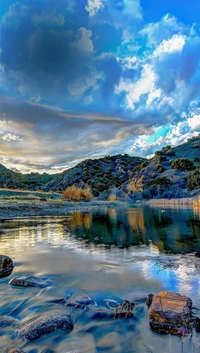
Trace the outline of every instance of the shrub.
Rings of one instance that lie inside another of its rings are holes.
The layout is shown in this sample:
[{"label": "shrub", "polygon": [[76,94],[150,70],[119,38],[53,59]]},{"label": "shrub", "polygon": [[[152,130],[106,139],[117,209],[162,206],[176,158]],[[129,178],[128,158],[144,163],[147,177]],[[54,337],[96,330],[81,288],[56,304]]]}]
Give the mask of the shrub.
[{"label": "shrub", "polygon": [[156,167],[156,171],[159,173],[163,173],[164,171],[164,167],[160,164],[159,163]]},{"label": "shrub", "polygon": [[187,170],[191,170],[195,169],[194,163],[190,160],[185,158],[179,158],[177,159],[173,161],[172,161],[171,165],[173,169],[178,170],[183,170],[183,171]]},{"label": "shrub", "polygon": [[65,190],[62,193],[62,199],[67,200],[71,200],[76,201],[83,200],[87,201],[91,199],[92,197],[92,193],[89,187],[88,186],[84,189],[83,189],[79,187],[75,187],[77,186],[74,185],[70,186]]},{"label": "shrub", "polygon": [[192,190],[196,188],[200,188],[200,168],[197,169],[192,171],[189,174],[187,182],[187,186],[188,190]]},{"label": "shrub", "polygon": [[146,161],[142,163],[141,163],[139,167],[142,169],[143,168],[147,166],[148,162]]},{"label": "shrub", "polygon": [[167,161],[167,160],[166,156],[159,156],[158,159],[159,164],[160,163],[166,161]]},{"label": "shrub", "polygon": [[166,151],[166,155],[172,157],[170,156],[175,156],[175,154],[174,150],[170,149],[169,149]]}]

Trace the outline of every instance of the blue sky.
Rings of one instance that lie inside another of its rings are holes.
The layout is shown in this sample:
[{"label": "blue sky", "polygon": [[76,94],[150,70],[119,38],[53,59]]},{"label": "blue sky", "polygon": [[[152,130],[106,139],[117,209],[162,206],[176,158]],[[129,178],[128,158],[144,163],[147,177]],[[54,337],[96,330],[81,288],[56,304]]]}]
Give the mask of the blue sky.
[{"label": "blue sky", "polygon": [[155,151],[168,144],[176,145],[186,141],[190,137],[198,134],[200,130],[200,21],[199,17],[200,5],[197,1],[165,0],[30,0],[1,0],[0,11],[1,25],[0,58],[1,87],[0,122],[0,162],[9,167],[14,167],[24,172],[29,171],[50,172],[61,171],[87,158],[96,158],[109,154],[126,153],[139,156],[151,156]]}]

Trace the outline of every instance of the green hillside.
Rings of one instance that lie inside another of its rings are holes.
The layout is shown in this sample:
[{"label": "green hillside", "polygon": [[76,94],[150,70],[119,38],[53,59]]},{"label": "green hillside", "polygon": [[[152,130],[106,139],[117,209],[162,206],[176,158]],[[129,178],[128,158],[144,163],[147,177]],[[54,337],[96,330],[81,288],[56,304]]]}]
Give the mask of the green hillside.
[{"label": "green hillside", "polygon": [[55,175],[50,175],[46,173],[41,174],[37,173],[24,174],[13,171],[8,169],[2,165],[0,163],[0,188],[10,189],[8,188],[16,189],[33,190],[42,189],[44,185],[50,181],[54,178],[55,178]]},{"label": "green hillside", "polygon": [[56,191],[61,191],[67,188],[68,186],[75,185],[79,187],[85,187],[85,185],[89,185],[91,189],[94,196],[99,196],[99,194],[106,193],[113,188],[118,187],[128,180],[129,180],[132,173],[135,167],[136,167],[146,160],[146,159],[138,157],[132,157],[126,154],[122,155],[108,156],[98,159],[89,159],[82,162],[75,166],[75,167],[65,171],[57,176],[57,177],[45,185],[43,189],[47,191],[51,190]]},{"label": "green hillside", "polygon": [[135,169],[132,178],[121,186],[119,190],[123,194],[128,196],[133,199],[169,198],[188,197],[190,190],[198,190],[200,187],[200,135],[179,146],[172,148],[169,146],[163,147],[161,151],[157,151],[152,159],[145,163],[143,163]]}]

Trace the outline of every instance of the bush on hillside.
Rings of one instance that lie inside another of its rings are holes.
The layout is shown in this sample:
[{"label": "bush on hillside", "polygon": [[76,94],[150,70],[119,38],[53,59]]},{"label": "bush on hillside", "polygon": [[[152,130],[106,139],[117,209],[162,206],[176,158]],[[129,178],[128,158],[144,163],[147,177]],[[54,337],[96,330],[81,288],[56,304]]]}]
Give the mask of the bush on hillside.
[{"label": "bush on hillside", "polygon": [[185,158],[179,158],[177,159],[173,161],[172,161],[171,165],[173,169],[178,170],[183,170],[183,171],[187,170],[187,171],[195,169],[194,163],[190,160]]},{"label": "bush on hillside", "polygon": [[192,171],[189,174],[187,182],[187,186],[188,190],[192,190],[198,188],[200,188],[200,168],[197,169]]},{"label": "bush on hillside", "polygon": [[166,155],[170,157],[176,156],[175,155],[175,154],[174,150],[170,149],[169,148],[166,152]]},{"label": "bush on hillside", "polygon": [[165,169],[164,168],[161,164],[158,164],[156,167],[156,171],[159,173],[163,173]]}]

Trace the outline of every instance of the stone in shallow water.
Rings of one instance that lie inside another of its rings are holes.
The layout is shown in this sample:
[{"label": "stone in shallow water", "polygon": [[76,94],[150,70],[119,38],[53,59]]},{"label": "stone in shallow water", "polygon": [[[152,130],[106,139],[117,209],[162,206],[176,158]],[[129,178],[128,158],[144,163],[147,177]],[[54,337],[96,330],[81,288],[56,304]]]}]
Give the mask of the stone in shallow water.
[{"label": "stone in shallow water", "polygon": [[87,295],[84,295],[78,294],[74,296],[73,297],[66,301],[66,306],[72,306],[76,308],[80,308],[83,309],[87,306],[91,304],[92,304],[96,303]]},{"label": "stone in shallow water", "polygon": [[40,278],[33,275],[28,275],[27,273],[27,275],[19,277],[15,277],[10,280],[9,284],[13,286],[34,287],[43,288],[44,288],[50,285],[50,282],[43,278]]},{"label": "stone in shallow water", "polygon": [[11,326],[15,326],[19,325],[19,320],[16,319],[10,316],[9,316],[3,315],[5,316],[0,316],[0,328]]},{"label": "stone in shallow water", "polygon": [[18,334],[20,338],[30,341],[32,341],[37,339],[44,335],[48,334],[58,329],[69,330],[71,331],[73,327],[71,320],[68,316],[64,315],[60,316],[56,316],[51,314],[44,314],[44,315],[33,321],[25,325],[25,327],[18,331]]},{"label": "stone in shallow water", "polygon": [[181,295],[177,293],[165,292],[160,292],[154,296],[151,305],[149,309],[149,319],[150,325],[152,329],[158,332],[166,333],[181,334],[180,328],[184,327],[188,327],[191,321],[192,301],[189,297]]},{"label": "stone in shallow water", "polygon": [[22,350],[18,349],[11,349],[7,352],[10,353],[26,353]]},{"label": "stone in shallow water", "polygon": [[13,267],[13,262],[11,258],[7,256],[4,255],[0,255],[0,278],[9,276],[12,273],[13,269],[14,265]]}]

